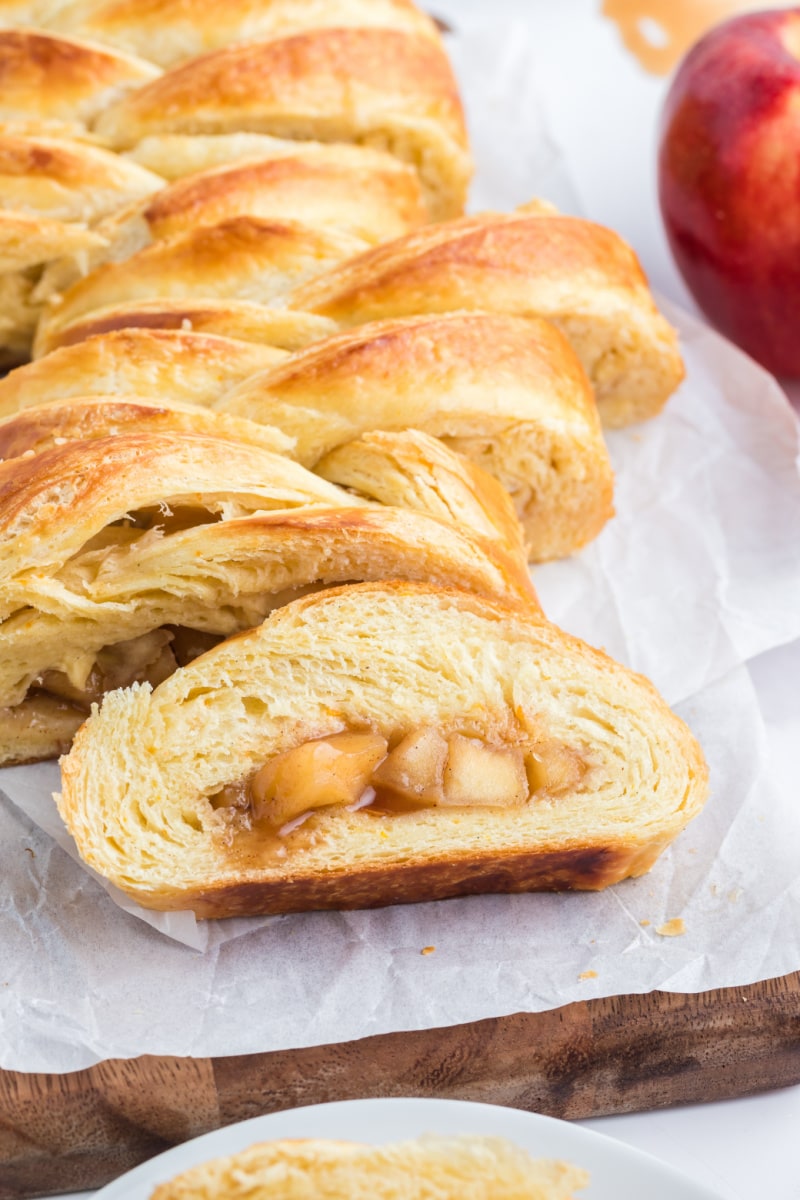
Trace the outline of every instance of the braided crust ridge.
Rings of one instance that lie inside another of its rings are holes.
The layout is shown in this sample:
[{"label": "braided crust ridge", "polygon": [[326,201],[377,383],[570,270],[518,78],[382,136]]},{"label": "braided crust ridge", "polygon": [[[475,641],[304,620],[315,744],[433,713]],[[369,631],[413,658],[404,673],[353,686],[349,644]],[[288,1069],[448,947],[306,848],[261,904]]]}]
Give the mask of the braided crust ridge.
[{"label": "braided crust ridge", "polygon": [[250,132],[300,140],[357,143],[388,151],[417,169],[434,219],[444,219],[462,212],[472,168],[457,85],[444,49],[430,37],[392,28],[319,28],[290,37],[228,46],[191,60],[104,109],[93,125],[94,133],[116,149],[129,150],[146,137],[156,134],[220,134]]},{"label": "braided crust ridge", "polygon": [[60,33],[95,40],[166,67],[235,42],[282,37],[321,27],[371,26],[403,30],[438,40],[436,26],[409,0],[228,0],[223,4],[216,0],[174,0],[73,0],[65,4],[52,4],[50,0],[5,0],[0,6],[0,25],[36,25]]},{"label": "braided crust ridge", "polygon": [[290,298],[288,306],[328,316],[345,328],[380,319],[423,313],[480,310],[510,315],[543,317],[558,326],[571,342],[595,389],[603,423],[616,427],[655,416],[684,376],[675,333],[656,308],[634,252],[616,233],[589,221],[558,215],[548,206],[536,204],[510,214],[486,213],[424,228],[369,251],[301,285]]}]

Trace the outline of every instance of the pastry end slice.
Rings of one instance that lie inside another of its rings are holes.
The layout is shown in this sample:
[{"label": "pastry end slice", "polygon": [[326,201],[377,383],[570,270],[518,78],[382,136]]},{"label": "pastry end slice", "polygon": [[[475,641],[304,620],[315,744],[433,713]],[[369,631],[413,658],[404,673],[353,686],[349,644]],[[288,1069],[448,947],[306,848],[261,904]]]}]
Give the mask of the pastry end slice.
[{"label": "pastry end slice", "polygon": [[202,917],[377,906],[475,893],[601,888],[645,871],[700,809],[706,797],[706,767],[697,741],[647,682],[530,612],[530,608],[421,584],[385,582],[349,586],[305,597],[272,614],[263,625],[217,646],[153,690],[147,684],[110,693],[81,729],[64,761],[60,811],[86,863],[148,908],[192,910]]},{"label": "pastry end slice", "polygon": [[282,1200],[312,1196],[322,1200],[464,1200],[467,1195],[473,1200],[569,1200],[588,1183],[587,1173],[579,1167],[555,1160],[536,1159],[507,1140],[495,1137],[429,1136],[381,1147],[319,1139],[282,1140],[258,1144],[238,1153],[194,1167],[156,1188],[150,1200],[241,1200],[263,1195],[280,1196]]}]

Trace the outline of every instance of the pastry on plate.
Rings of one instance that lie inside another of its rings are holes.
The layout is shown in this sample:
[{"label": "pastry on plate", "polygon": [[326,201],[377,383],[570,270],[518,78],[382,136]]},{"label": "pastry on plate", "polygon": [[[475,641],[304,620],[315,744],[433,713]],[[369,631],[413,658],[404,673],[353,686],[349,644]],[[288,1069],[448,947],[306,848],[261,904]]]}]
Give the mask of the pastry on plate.
[{"label": "pastry on plate", "polygon": [[361,496],[333,485],[283,455],[286,436],[267,427],[197,409],[121,397],[112,401],[90,398],[30,408],[0,425],[5,460],[0,468],[0,760],[5,763],[51,757],[65,750],[92,703],[107,691],[139,679],[156,682],[222,638],[259,623],[267,613],[303,591],[355,579],[398,578],[429,580],[509,598],[537,609],[511,504],[497,483],[424,434],[383,434],[364,439],[366,459],[379,470],[374,481],[366,470]]},{"label": "pastry on plate", "polygon": [[707,772],[696,740],[647,682],[534,614],[529,606],[421,584],[389,581],[343,587],[310,595],[272,613],[262,625],[215,647],[156,687],[136,686],[110,693],[83,726],[62,766],[61,814],[87,864],[147,908],[192,910],[201,917],[365,907],[487,892],[601,888],[645,871],[704,804]]},{"label": "pastry on plate", "polygon": [[285,1140],[255,1145],[244,1151],[191,1168],[156,1188],[150,1200],[253,1200],[261,1196],[281,1200],[373,1200],[571,1200],[588,1182],[587,1173],[578,1167],[554,1160],[537,1159],[502,1138],[428,1136],[382,1147],[319,1139]]},{"label": "pastry on plate", "polygon": [[297,288],[288,306],[330,317],[344,328],[390,317],[469,310],[545,318],[557,325],[571,342],[593,383],[603,423],[617,427],[655,415],[684,377],[675,332],[657,310],[634,252],[618,234],[592,222],[556,213],[551,206],[537,202],[510,214],[484,213],[426,227],[349,260]]}]

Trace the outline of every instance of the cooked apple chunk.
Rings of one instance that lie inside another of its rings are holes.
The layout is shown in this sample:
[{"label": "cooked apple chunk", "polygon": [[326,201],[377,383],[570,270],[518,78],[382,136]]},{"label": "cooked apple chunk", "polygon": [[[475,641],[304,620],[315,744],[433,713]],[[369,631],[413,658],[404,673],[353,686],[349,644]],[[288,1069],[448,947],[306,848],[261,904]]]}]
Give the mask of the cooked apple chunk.
[{"label": "cooked apple chunk", "polygon": [[545,792],[551,795],[556,795],[575,786],[581,781],[586,769],[586,763],[576,752],[554,740],[537,742],[532,752],[528,754],[526,761],[528,783],[533,794]]},{"label": "cooked apple chunk", "polygon": [[455,806],[516,807],[525,803],[530,794],[522,751],[514,748],[502,748],[494,747],[479,739],[454,733],[448,740],[448,757],[444,772],[442,804]]},{"label": "cooked apple chunk", "polygon": [[281,826],[308,811],[331,806],[355,804],[371,784],[374,770],[387,754],[387,740],[379,734],[370,732],[346,732],[303,743],[275,757],[256,773],[250,784],[255,819],[265,819],[274,825]]},{"label": "cooked apple chunk", "polygon": [[389,790],[408,799],[424,805],[441,803],[443,796],[443,781],[448,752],[448,744],[444,737],[434,728],[421,728],[410,733],[401,740],[376,770],[373,782],[376,787]]}]

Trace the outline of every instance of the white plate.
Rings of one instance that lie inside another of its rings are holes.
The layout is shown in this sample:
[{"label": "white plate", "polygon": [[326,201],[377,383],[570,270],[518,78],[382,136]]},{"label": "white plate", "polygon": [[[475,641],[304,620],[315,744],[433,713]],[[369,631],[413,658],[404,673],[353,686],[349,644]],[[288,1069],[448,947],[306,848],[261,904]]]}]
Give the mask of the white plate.
[{"label": "white plate", "polygon": [[490,1135],[503,1136],[537,1156],[565,1159],[590,1171],[591,1185],[580,1194],[580,1200],[700,1200],[721,1200],[718,1196],[661,1161],[607,1137],[565,1122],[513,1109],[476,1103],[427,1099],[374,1099],[345,1101],[293,1109],[248,1120],[195,1139],[146,1162],[97,1193],[96,1200],[148,1200],[153,1188],[192,1166],[241,1150],[259,1141],[287,1137],[338,1138],[376,1144],[413,1138],[425,1133]]}]

